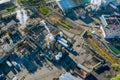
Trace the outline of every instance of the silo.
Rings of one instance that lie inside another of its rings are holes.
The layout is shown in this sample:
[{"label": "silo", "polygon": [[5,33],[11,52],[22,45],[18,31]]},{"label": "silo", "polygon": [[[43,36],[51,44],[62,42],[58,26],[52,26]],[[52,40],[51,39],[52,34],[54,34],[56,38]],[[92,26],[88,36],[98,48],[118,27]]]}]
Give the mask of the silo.
[{"label": "silo", "polygon": [[60,52],[61,48],[61,44],[58,44],[57,48]]}]

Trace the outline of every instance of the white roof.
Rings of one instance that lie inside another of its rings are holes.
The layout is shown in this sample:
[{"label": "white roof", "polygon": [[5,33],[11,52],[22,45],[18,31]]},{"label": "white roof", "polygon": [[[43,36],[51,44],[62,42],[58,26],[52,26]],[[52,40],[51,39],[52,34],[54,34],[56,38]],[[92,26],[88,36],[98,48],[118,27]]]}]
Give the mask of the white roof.
[{"label": "white roof", "polygon": [[11,80],[18,80],[16,76]]},{"label": "white roof", "polygon": [[5,2],[10,2],[10,0],[0,0],[0,4],[7,3]]},{"label": "white roof", "polygon": [[66,74],[62,74],[59,78],[59,80],[79,80],[77,78],[73,76],[69,73],[64,73]]}]

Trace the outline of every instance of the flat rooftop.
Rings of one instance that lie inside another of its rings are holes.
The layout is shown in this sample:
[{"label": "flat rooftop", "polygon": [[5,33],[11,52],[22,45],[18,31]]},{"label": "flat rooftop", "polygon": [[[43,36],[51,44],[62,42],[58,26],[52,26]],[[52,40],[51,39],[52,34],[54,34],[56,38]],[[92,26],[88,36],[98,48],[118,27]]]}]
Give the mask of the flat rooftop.
[{"label": "flat rooftop", "polygon": [[64,73],[66,74],[62,74],[59,78],[59,80],[78,80],[78,79],[69,73]]},{"label": "flat rooftop", "polygon": [[101,20],[104,26],[103,27],[104,30],[106,35],[107,37],[107,35],[113,37],[111,36],[118,37],[120,36],[120,15],[110,16],[106,15],[108,16],[104,15],[106,16],[103,15],[101,18]]},{"label": "flat rooftop", "polygon": [[57,3],[62,10],[62,11],[66,11],[67,10],[75,7],[80,6],[81,2],[82,3],[84,2],[81,0],[56,0]]},{"label": "flat rooftop", "polygon": [[0,63],[2,63],[4,59],[3,59],[6,55],[6,54],[2,48],[0,46]]}]

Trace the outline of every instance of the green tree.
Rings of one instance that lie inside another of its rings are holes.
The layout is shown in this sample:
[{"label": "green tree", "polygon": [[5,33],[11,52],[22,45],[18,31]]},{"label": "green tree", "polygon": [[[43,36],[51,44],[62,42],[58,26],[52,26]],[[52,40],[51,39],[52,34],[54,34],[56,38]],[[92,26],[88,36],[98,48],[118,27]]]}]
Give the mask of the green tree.
[{"label": "green tree", "polygon": [[120,80],[120,73],[118,74],[116,74],[118,75],[110,79],[113,80]]},{"label": "green tree", "polygon": [[41,14],[46,15],[50,13],[50,12],[47,8],[46,6],[42,5],[40,5],[39,10]]},{"label": "green tree", "polygon": [[112,64],[113,71],[114,69],[116,72],[116,76],[110,79],[111,80],[120,80],[120,64],[114,63],[116,64]]}]

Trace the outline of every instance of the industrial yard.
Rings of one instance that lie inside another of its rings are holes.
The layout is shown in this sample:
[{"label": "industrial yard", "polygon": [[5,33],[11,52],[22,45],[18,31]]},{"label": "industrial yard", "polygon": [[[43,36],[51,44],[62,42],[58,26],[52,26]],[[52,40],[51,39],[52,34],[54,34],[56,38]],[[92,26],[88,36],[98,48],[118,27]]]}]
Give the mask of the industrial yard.
[{"label": "industrial yard", "polygon": [[105,0],[98,0],[100,1],[94,0],[55,0],[56,1],[50,0],[1,0],[0,3],[0,80],[114,80],[114,78],[118,80],[119,76],[120,68],[119,56],[120,52],[119,38],[120,12],[120,1],[114,0],[109,1]]}]

